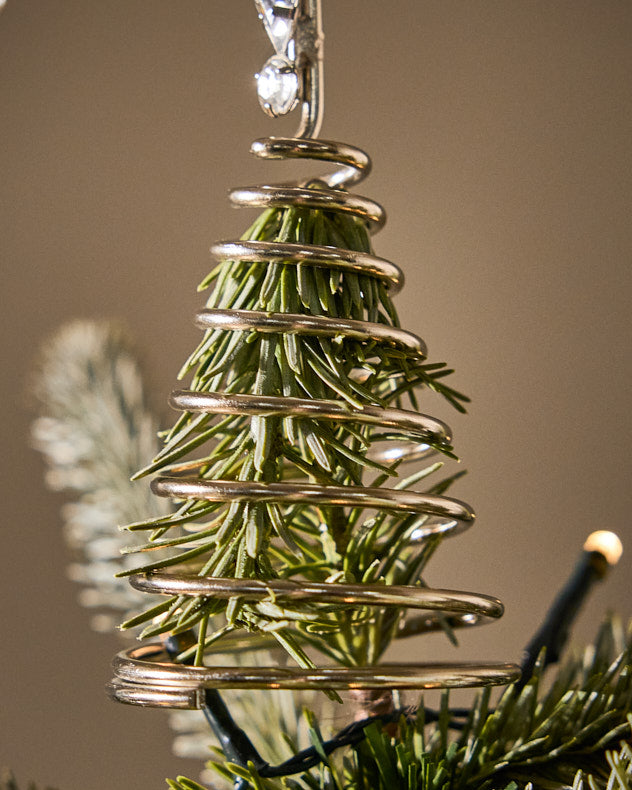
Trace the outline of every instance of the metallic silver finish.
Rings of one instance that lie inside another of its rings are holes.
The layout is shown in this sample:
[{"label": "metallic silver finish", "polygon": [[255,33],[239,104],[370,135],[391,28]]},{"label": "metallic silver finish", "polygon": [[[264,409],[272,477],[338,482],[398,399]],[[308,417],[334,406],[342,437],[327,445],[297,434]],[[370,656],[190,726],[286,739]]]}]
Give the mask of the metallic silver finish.
[{"label": "metallic silver finish", "polygon": [[427,459],[432,456],[438,453],[433,447],[426,443],[413,443],[402,441],[390,441],[386,447],[377,447],[377,443],[372,446],[367,454],[367,458],[383,463],[393,463],[398,460],[402,463],[407,464]]},{"label": "metallic silver finish", "polygon": [[425,344],[419,337],[410,332],[389,325],[364,321],[300,314],[263,312],[243,310],[208,309],[200,311],[196,316],[196,323],[200,328],[234,331],[254,331],[263,333],[286,334],[298,334],[314,336],[346,337],[364,341],[374,341],[402,348],[414,359],[425,359],[427,351]]},{"label": "metallic silver finish", "polygon": [[[512,664],[405,664],[358,667],[195,667],[170,663],[160,645],[145,645],[120,654],[115,662],[115,678],[108,691],[114,699],[132,704],[184,708],[200,707],[205,688],[421,689],[506,684],[519,678],[519,668]],[[267,600],[361,607],[390,607],[402,613],[397,636],[405,637],[442,628],[471,626],[502,616],[503,608],[499,600],[478,594],[413,586],[319,583],[300,580],[213,578],[175,573],[131,577],[133,586],[146,592],[187,597],[238,598],[260,603]],[[281,482],[215,480],[201,479],[196,471],[208,461],[194,460],[175,464],[151,484],[156,494],[181,500],[193,498],[216,502],[278,502],[308,507],[339,506],[419,514],[410,528],[410,546],[415,546],[436,535],[455,535],[474,522],[473,509],[459,500],[402,489],[365,486],[322,486],[289,477]],[[271,416],[357,423],[381,428],[383,441],[375,442],[368,456],[385,462],[417,460],[451,444],[450,428],[435,418],[402,409],[367,406],[356,410],[343,400],[333,400],[182,390],[173,392],[170,404],[179,410],[212,415]],[[362,180],[371,169],[367,154],[346,144],[308,139],[270,138],[255,141],[251,152],[263,159],[306,158],[339,165],[333,173],[300,185],[260,186],[233,190],[230,198],[236,206],[307,207],[352,214],[377,231],[386,219],[380,205],[339,188]],[[354,338],[361,342],[394,345],[416,360],[425,358],[425,344],[414,334],[389,325],[330,317],[237,310],[207,309],[199,312],[195,321],[203,329]],[[230,240],[215,244],[211,253],[220,260],[326,267],[377,277],[394,293],[404,281],[398,266],[370,254],[324,246],[290,243]],[[312,81],[307,83],[301,137],[313,133],[320,120],[320,59],[315,57],[306,67]],[[227,635],[226,652],[261,647],[271,635],[244,636]],[[301,0],[302,11],[319,12],[317,0]],[[406,620],[402,612],[409,609],[423,612]]]},{"label": "metallic silver finish", "polygon": [[389,428],[424,438],[436,444],[449,444],[451,439],[449,426],[435,418],[415,412],[397,409],[366,406],[361,410],[353,410],[343,401],[229,393],[201,392],[183,390],[173,392],[170,398],[170,404],[176,409],[185,411],[258,416],[304,417],[342,422],[349,421]]},{"label": "metallic silver finish", "polygon": [[[254,2],[278,57],[298,78],[298,100],[301,104],[301,119],[296,138],[312,138],[318,135],[322,123],[323,111],[323,47],[324,37],[322,27],[321,0],[299,0],[293,4],[297,7],[289,11],[285,8],[284,20],[278,19],[287,25],[283,33],[277,36],[271,24],[275,18],[274,10],[265,8],[266,4],[258,0]],[[289,105],[274,108],[259,94],[260,101],[263,111],[273,117],[286,114],[296,107],[296,101],[292,101]],[[272,10],[272,19],[266,15]]]},{"label": "metallic silver finish", "polygon": [[324,77],[323,56],[324,36],[322,26],[321,0],[299,0],[299,14],[297,22],[296,45],[296,62],[299,70],[300,86],[299,98],[301,102],[301,121],[296,134],[296,138],[314,138],[318,136],[322,123],[324,111],[324,93],[323,89]]},{"label": "metallic silver finish", "polygon": [[307,183],[317,185],[321,183],[329,187],[346,187],[364,180],[371,171],[371,163],[369,157],[363,150],[347,144],[326,140],[267,137],[255,140],[251,145],[250,152],[258,158],[269,160],[291,159],[305,159],[335,163],[339,167],[332,173],[311,178]]},{"label": "metallic silver finish", "polygon": [[[352,486],[326,486],[304,483],[266,483],[257,481],[191,480],[178,477],[161,477],[154,478],[151,484],[152,491],[160,496],[188,499],[192,498],[215,502],[278,502],[293,504],[360,507],[409,512],[438,517],[447,520],[453,534],[466,529],[475,519],[474,513],[466,503],[451,498],[417,493],[406,490]],[[426,526],[427,535],[445,531],[446,525],[441,522],[433,529],[432,525]]]},{"label": "metallic silver finish", "polygon": [[163,685],[153,686],[139,683],[137,679],[133,682],[126,682],[116,678],[106,685],[106,690],[111,699],[120,702],[146,707],[178,709],[201,709],[204,704],[204,690],[200,688],[167,688]]},{"label": "metallic silver finish", "polygon": [[414,586],[394,585],[322,583],[278,579],[263,581],[253,579],[213,578],[184,574],[154,574],[131,576],[131,583],[134,588],[143,592],[170,595],[205,596],[224,599],[238,596],[243,599],[256,601],[268,599],[284,603],[306,602],[350,604],[366,606],[388,606],[421,609],[428,611],[437,610],[447,615],[471,614],[483,617],[496,618],[501,617],[505,609],[498,599],[479,594]]},{"label": "metallic silver finish", "polygon": [[305,158],[328,162],[335,162],[340,168],[332,175],[318,178],[331,187],[347,187],[363,180],[370,174],[372,167],[370,158],[362,149],[343,143],[325,140],[286,138],[269,137],[255,140],[251,145],[251,153],[259,158],[269,160],[296,159]]},{"label": "metallic silver finish", "polygon": [[211,247],[211,254],[219,260],[259,261],[280,262],[287,264],[301,264],[330,269],[339,269],[343,271],[352,271],[382,279],[390,289],[391,293],[398,293],[403,286],[404,276],[399,267],[387,260],[368,254],[340,248],[313,245],[307,246],[294,243],[254,241],[231,241],[217,243]]},{"label": "metallic silver finish", "polygon": [[352,214],[367,222],[371,231],[374,232],[382,228],[386,219],[384,210],[378,203],[362,196],[343,193],[333,189],[317,189],[295,186],[290,187],[278,186],[261,186],[257,187],[239,187],[230,191],[230,199],[236,207],[269,208],[284,208],[295,207]]},{"label": "metallic silver finish", "polygon": [[516,680],[520,673],[516,665],[504,663],[474,664],[469,663],[405,664],[383,664],[379,666],[307,668],[282,666],[276,667],[213,666],[203,667],[171,664],[159,645],[150,645],[121,652],[114,660],[115,682],[109,686],[109,692],[115,699],[133,704],[176,707],[200,707],[202,694],[195,694],[209,688],[271,689],[278,688],[301,689],[417,689],[456,688],[504,684]]}]

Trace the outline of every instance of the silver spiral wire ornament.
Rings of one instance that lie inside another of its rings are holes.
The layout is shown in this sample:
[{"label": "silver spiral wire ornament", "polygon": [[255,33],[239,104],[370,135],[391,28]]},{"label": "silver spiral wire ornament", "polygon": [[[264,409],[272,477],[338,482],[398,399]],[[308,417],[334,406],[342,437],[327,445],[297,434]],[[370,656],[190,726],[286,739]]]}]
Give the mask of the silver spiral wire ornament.
[{"label": "silver spiral wire ornament", "polygon": [[[115,661],[115,678],[108,690],[119,701],[138,705],[201,708],[207,689],[423,689],[508,684],[520,677],[517,665],[504,663],[394,664],[308,668],[297,667],[193,666],[172,663],[161,643],[139,646],[121,653]],[[272,600],[280,604],[298,602],[417,611],[417,615],[402,621],[397,636],[404,637],[439,629],[471,626],[503,615],[502,602],[485,595],[408,585],[322,583],[282,579],[211,578],[180,573],[161,572],[131,577],[134,588],[155,594],[251,601]],[[301,507],[364,507],[378,511],[413,513],[420,517],[413,539],[421,543],[435,536],[453,536],[473,525],[474,513],[468,505],[456,499],[395,488],[354,485],[322,485],[289,479],[280,482],[209,480],[198,474],[203,461],[171,466],[168,473],[152,480],[154,494],[179,500],[196,499],[214,503],[264,502]],[[172,393],[171,406],[186,413],[224,416],[298,418],[369,425],[400,437],[370,456],[378,461],[414,461],[451,444],[450,429],[444,422],[411,410],[370,406],[355,410],[344,400],[181,390]],[[373,201],[341,189],[362,180],[371,168],[367,154],[351,146],[327,141],[295,138],[266,138],[255,141],[251,152],[263,159],[308,159],[338,165],[334,172],[303,184],[238,188],[229,194],[236,207],[267,208],[305,207],[350,214],[366,223],[371,233],[380,229],[386,220],[383,208]],[[196,324],[206,330],[355,338],[395,347],[414,359],[425,359],[425,343],[414,334],[385,324],[304,314],[206,308],[197,313]],[[246,261],[268,265],[272,262],[356,272],[380,279],[392,293],[400,289],[404,279],[398,266],[374,255],[333,247],[289,242],[225,241],[211,247],[218,261]]]},{"label": "silver spiral wire ornament", "polygon": [[[280,5],[268,0],[254,0],[275,52],[258,75],[259,100],[267,114],[277,116],[300,105],[301,122],[294,138],[261,138],[252,144],[251,153],[264,160],[308,159],[334,166],[332,171],[302,183],[236,188],[229,195],[234,206],[261,209],[308,209],[354,216],[373,234],[385,224],[385,212],[377,202],[345,190],[366,178],[372,166],[368,155],[354,146],[317,139],[323,115],[323,40],[320,0],[288,0]],[[212,689],[319,689],[369,691],[477,686],[510,683],[520,676],[514,664],[392,664],[306,668],[298,666],[193,666],[172,662],[162,643],[143,645],[121,653],[115,660],[115,678],[108,690],[116,700],[138,705],[179,708],[203,708]],[[398,638],[441,629],[470,626],[502,616],[502,603],[486,595],[408,585],[325,582],[290,579],[223,578],[164,571],[130,578],[135,589],[185,600],[193,598],[360,607],[367,611],[417,611],[416,615],[399,621]],[[192,499],[215,503],[270,503],[294,508],[333,507],[365,507],[379,512],[413,514],[418,519],[409,540],[422,546],[431,538],[455,535],[472,525],[475,516],[469,505],[452,498],[378,486],[320,485],[286,476],[281,482],[205,479],[207,460],[174,464],[151,484],[155,494],[182,501]],[[409,410],[368,405],[355,409],[345,400],[224,392],[177,390],[171,396],[171,406],[190,415],[254,418],[306,419],[339,425],[350,423],[386,431],[391,441],[367,452],[373,461],[386,463],[418,461],[451,444],[450,428],[438,419]],[[201,309],[195,321],[204,331],[353,339],[362,343],[387,346],[416,362],[426,359],[426,346],[417,335],[387,324],[322,315],[215,308]],[[404,276],[398,266],[373,254],[332,246],[283,241],[234,240],[217,243],[210,249],[217,261],[319,268],[375,278],[392,294],[402,289]],[[250,634],[241,640],[233,638],[228,650],[256,649],[258,636]]]}]

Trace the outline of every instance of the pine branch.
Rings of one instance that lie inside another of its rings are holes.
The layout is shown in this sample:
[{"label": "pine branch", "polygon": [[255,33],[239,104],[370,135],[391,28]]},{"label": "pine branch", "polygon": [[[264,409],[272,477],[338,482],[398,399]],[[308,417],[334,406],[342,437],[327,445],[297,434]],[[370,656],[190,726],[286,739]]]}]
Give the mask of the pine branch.
[{"label": "pine branch", "polygon": [[[121,557],[121,551],[129,542],[129,536],[117,530],[117,524],[125,523],[153,511],[156,518],[165,519],[165,502],[151,495],[145,482],[130,482],[130,474],[157,448],[155,419],[147,409],[141,371],[132,345],[118,325],[102,322],[76,321],[61,328],[43,350],[33,386],[43,413],[33,425],[33,442],[47,460],[47,482],[53,490],[71,492],[77,499],[63,508],[66,537],[76,557],[70,571],[73,579],[85,585],[80,601],[99,610],[91,621],[96,630],[105,631],[118,628],[119,611],[126,612],[147,600],[124,580],[115,579],[115,574],[133,562],[133,557]],[[255,742],[267,759],[277,762],[290,756],[291,750],[271,736],[283,730],[298,747],[306,746],[306,729],[299,712],[306,705],[324,710],[328,700],[319,700],[314,692],[269,694],[263,707],[260,696],[247,692],[226,695],[239,720],[256,722]],[[173,751],[179,755],[207,759],[212,738],[202,714],[191,710],[170,714],[170,725],[175,732]],[[222,658],[222,663],[279,661],[266,653]],[[8,774],[1,790],[18,790]]]},{"label": "pine branch", "polygon": [[543,655],[532,678],[524,688],[509,687],[491,710],[489,690],[484,691],[472,706],[463,727],[453,732],[448,693],[444,693],[440,712],[429,714],[421,704],[416,716],[401,716],[396,738],[375,722],[365,728],[366,739],[343,753],[332,752],[319,733],[313,717],[309,718],[313,742],[326,768],[282,780],[269,778],[228,763],[210,763],[218,774],[228,780],[243,776],[252,787],[279,790],[283,787],[323,790],[513,790],[527,786],[535,790],[614,790],[629,790],[632,783],[632,748],[621,739],[629,739],[632,729],[632,631],[625,640],[619,622],[605,622],[594,644],[581,657],[567,657],[546,688],[542,677]]},{"label": "pine branch", "polygon": [[[300,750],[309,746],[308,727],[301,712],[307,707],[316,711],[322,721],[333,721],[334,705],[326,696],[315,691],[296,691],[280,690],[242,691],[226,690],[222,695],[236,721],[246,727],[254,745],[265,760],[272,764],[285,761]],[[170,718],[170,724],[177,734],[174,744],[174,751],[178,756],[208,760],[210,747],[221,755],[217,741],[210,732],[208,724],[201,713],[186,712],[173,713]],[[222,655],[217,658],[222,665],[241,664],[248,666],[269,666],[282,662],[284,658],[278,650],[272,654],[267,651],[237,654],[233,656]],[[210,781],[212,774],[208,770],[203,773],[203,778]]]},{"label": "pine branch", "polygon": [[[147,561],[136,566],[136,571],[149,573],[177,565],[201,575],[265,579],[301,577],[309,581],[382,581],[392,584],[417,584],[431,550],[410,547],[410,537],[428,518],[399,513],[373,515],[358,508],[331,507],[303,508],[276,502],[219,502],[187,500],[172,520],[149,519],[129,525],[130,531],[150,531],[149,541],[133,550],[147,553]],[[467,399],[446,385],[442,379],[451,372],[443,363],[426,363],[421,356],[394,344],[348,337],[329,337],[210,329],[183,367],[181,375],[190,377],[189,388],[197,392],[251,393],[281,397],[334,400],[347,404],[350,411],[368,406],[402,406],[407,399],[416,410],[416,389],[434,389],[459,409]],[[383,434],[371,425],[343,420],[200,414],[185,412],[165,436],[165,446],[141,473],[177,474],[185,466],[206,480],[281,482],[288,479],[328,486],[359,486],[370,474],[373,486],[389,485],[401,475],[397,463],[375,462],[369,449],[380,441],[411,439],[406,433]],[[193,599],[184,608],[170,598],[173,610],[160,625],[162,632],[199,626],[210,646],[226,628],[293,633],[285,644],[308,643],[334,660],[355,665],[377,662],[394,635],[401,614],[304,602],[290,606],[279,597],[258,602]],[[224,260],[200,286],[216,285],[206,308],[328,316],[398,326],[397,315],[385,286],[376,277],[303,265]],[[352,217],[321,211],[291,208],[266,210],[245,235],[245,239],[327,245],[368,252],[371,244],[365,225]],[[396,487],[414,486],[441,467],[433,463],[420,474]],[[446,457],[454,457],[450,445],[438,441],[432,446]],[[152,548],[167,548],[168,558],[155,562]],[[156,628],[149,625],[143,636],[156,634]]]},{"label": "pine branch", "polygon": [[105,322],[75,321],[61,328],[42,351],[33,386],[41,411],[32,428],[33,445],[43,454],[47,464],[46,481],[51,490],[72,492],[75,501],[62,507],[65,539],[77,557],[68,570],[70,578],[85,586],[79,599],[83,605],[99,610],[90,621],[97,631],[113,630],[118,624],[120,614],[138,606],[142,596],[130,588],[127,582],[115,578],[115,574],[132,563],[132,559],[121,559],[120,553],[130,538],[119,532],[117,526],[149,514],[163,517],[167,506],[151,494],[147,484],[130,484],[130,477],[138,467],[156,448],[156,421],[147,408],[140,369],[130,341],[117,325]]},{"label": "pine branch", "polygon": [[[460,785],[495,786],[498,777],[512,777],[513,772],[527,771],[535,785],[539,776],[545,778],[554,770],[570,784],[578,768],[592,773],[604,765],[605,749],[614,747],[619,739],[630,735],[629,712],[632,708],[632,642],[629,634],[626,648],[617,656],[615,646],[623,641],[620,627],[608,622],[602,627],[592,651],[587,651],[583,660],[568,661],[558,674],[556,681],[548,692],[541,694],[541,671],[535,673],[533,678],[518,695],[510,688],[503,696],[494,715],[486,725],[490,728],[485,734],[486,742],[476,733],[481,745],[477,753],[476,766],[471,779]],[[461,743],[472,736],[471,730],[462,736]]]}]

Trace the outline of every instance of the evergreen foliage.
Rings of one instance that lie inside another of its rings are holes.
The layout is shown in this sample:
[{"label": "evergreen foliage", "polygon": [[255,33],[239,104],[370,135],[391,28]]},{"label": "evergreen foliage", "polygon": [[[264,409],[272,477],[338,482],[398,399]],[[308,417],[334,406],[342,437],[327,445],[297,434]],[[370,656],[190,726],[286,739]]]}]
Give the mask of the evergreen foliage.
[{"label": "evergreen foliage", "polygon": [[[366,739],[354,747],[323,757],[323,768],[287,779],[268,779],[235,765],[218,762],[211,763],[218,774],[232,784],[236,776],[245,777],[256,790],[455,790],[513,790],[527,786],[537,790],[583,790],[630,790],[632,786],[632,751],[629,741],[632,731],[632,631],[624,640],[620,623],[609,620],[602,627],[595,642],[582,656],[567,658],[550,682],[542,680],[543,655],[532,677],[521,691],[510,685],[492,709],[490,688],[483,691],[471,708],[465,724],[457,727],[451,717],[449,692],[443,694],[438,716],[428,716],[422,703],[416,712],[403,709],[395,737],[375,721],[365,728]],[[313,744],[322,750],[323,742],[316,719],[307,712]],[[197,790],[200,786],[181,777],[168,783],[173,790]]]},{"label": "evergreen foliage", "polygon": [[[141,550],[159,558],[139,569],[151,571],[174,566],[197,574],[395,584],[423,584],[422,571],[438,544],[437,538],[413,547],[409,539],[425,517],[333,507],[298,508],[280,503],[220,503],[189,499],[167,515],[143,486],[135,498],[120,482],[151,445],[152,420],[144,409],[140,378],[119,336],[85,329],[55,346],[57,368],[46,357],[41,379],[46,415],[35,424],[36,443],[49,459],[49,486],[76,491],[79,502],[67,511],[74,546],[84,555],[74,574],[92,588],[91,600],[99,606],[109,598],[116,608],[126,609],[130,598],[104,581],[104,569],[130,575],[129,558]],[[314,697],[278,692],[273,705],[261,702],[276,692],[238,692],[230,703],[239,720],[260,721],[259,737],[266,760],[302,750],[306,731],[323,766],[287,778],[269,778],[219,759],[209,765],[230,786],[239,777],[256,790],[425,790],[632,790],[632,679],[632,641],[615,622],[608,622],[584,657],[567,659],[550,683],[543,680],[543,658],[525,688],[509,687],[494,705],[490,690],[483,691],[465,717],[454,718],[447,691],[437,712],[427,708],[401,709],[388,727],[378,718],[368,722],[363,733],[332,753],[323,740],[318,717],[307,711],[301,724],[297,711]],[[183,369],[195,391],[241,392],[345,401],[349,407],[417,405],[415,389],[432,388],[461,410],[465,398],[442,382],[450,370],[376,341],[210,330]],[[205,479],[317,482],[322,485],[414,486],[440,470],[439,462],[403,478],[397,463],[385,465],[370,455],[373,444],[407,438],[353,422],[185,414],[165,436],[165,446],[143,473],[177,474],[184,464]],[[145,628],[144,636],[198,629],[198,644],[178,657],[186,661],[219,638],[228,646],[245,642],[254,649],[280,645],[303,666],[312,664],[306,649],[313,648],[340,664],[376,664],[402,623],[402,612],[309,604],[291,607],[279,597],[257,602],[172,598],[127,621],[129,627],[166,615]],[[201,285],[217,284],[208,307],[337,316],[397,326],[397,317],[386,289],[376,278],[303,266],[238,262],[222,262]],[[277,209],[263,213],[243,238],[306,242],[369,251],[367,229],[353,218],[317,211]],[[136,536],[150,533],[143,545],[128,547],[122,562],[113,557],[112,521],[133,517],[141,506],[144,518],[127,527]],[[205,790],[198,782],[182,777],[167,782],[172,790]],[[434,484],[429,492],[443,493],[458,474]],[[0,790],[19,790],[12,775],[4,776]],[[433,450],[452,458],[452,447],[438,443]],[[239,640],[237,629],[260,632]]]},{"label": "evergreen foliage", "polygon": [[135,350],[125,331],[114,322],[77,320],[64,325],[47,343],[41,352],[32,388],[40,406],[40,415],[32,425],[32,442],[43,455],[46,463],[46,482],[52,490],[72,493],[73,501],[63,506],[64,536],[74,555],[67,575],[83,586],[79,601],[94,612],[90,624],[97,631],[113,631],[123,616],[139,605],[140,596],[125,580],[117,579],[114,574],[131,564],[130,559],[121,558],[121,552],[130,538],[116,530],[116,525],[150,513],[158,517],[167,511],[165,503],[151,494],[148,484],[130,484],[130,477],[147,457],[157,450],[157,421],[147,407],[142,374]]},{"label": "evergreen foliage", "polygon": [[[438,541],[410,548],[411,534],[429,517],[406,513],[372,513],[361,507],[324,506],[312,508],[274,501],[225,502],[191,499],[180,503],[174,515],[135,523],[127,529],[151,533],[148,542],[132,550],[151,552],[159,547],[174,552],[169,558],[144,564],[136,570],[148,573],[172,566],[204,576],[407,584],[416,584]],[[466,399],[442,381],[450,372],[443,363],[427,364],[421,356],[390,343],[347,336],[334,337],[211,329],[183,367],[181,375],[191,374],[191,390],[336,400],[352,411],[368,406],[402,406],[405,399],[417,410],[416,388],[432,388],[461,410]],[[435,462],[409,477],[400,476],[399,462],[385,464],[372,459],[371,446],[394,439],[415,441],[409,437],[350,420],[330,421],[307,418],[196,414],[186,412],[165,436],[165,445],[152,464],[140,473],[178,474],[183,468],[197,471],[201,479],[273,482],[289,480],[335,486],[360,486],[371,475],[371,486],[412,487],[442,467]],[[357,665],[377,663],[402,620],[400,612],[309,603],[286,604],[280,597],[254,602],[176,596],[125,623],[126,628],[164,614],[162,621],[146,626],[143,637],[198,628],[198,640],[206,646],[240,628],[268,633],[302,666],[314,665],[303,648],[312,645],[336,663]],[[216,285],[206,307],[351,318],[397,327],[398,319],[386,287],[378,277],[300,264],[229,261],[220,263],[200,286]],[[367,227],[355,217],[313,209],[289,208],[266,210],[246,233],[244,239],[324,245],[371,252]],[[451,479],[436,483],[428,493],[443,493]],[[433,449],[452,458],[451,446],[438,443]],[[202,653],[196,646],[178,658],[183,660]]]},{"label": "evergreen foliage", "polygon": [[[63,325],[42,348],[32,388],[42,410],[31,431],[34,445],[46,460],[46,481],[51,489],[72,494],[72,500],[63,506],[64,533],[73,558],[67,574],[82,585],[80,602],[94,612],[90,621],[95,631],[116,631],[120,618],[146,602],[147,596],[131,588],[126,579],[115,578],[115,574],[129,565],[130,557],[121,553],[131,536],[116,529],[116,524],[129,522],[144,512],[165,513],[166,503],[149,493],[147,485],[130,481],[130,475],[157,447],[156,432],[157,420],[147,406],[142,372],[137,353],[126,331],[114,322],[79,320]],[[329,702],[316,692],[265,691],[257,693],[228,692],[225,697],[238,720],[252,722],[254,743],[266,759],[276,763],[290,756],[287,748],[269,735],[285,730],[300,747],[307,746],[307,727],[300,714],[303,706],[322,711]],[[207,759],[211,737],[207,723],[200,711],[172,711],[168,720],[174,732],[173,750],[179,756]],[[279,659],[262,652],[223,657],[222,662],[273,663]]]}]

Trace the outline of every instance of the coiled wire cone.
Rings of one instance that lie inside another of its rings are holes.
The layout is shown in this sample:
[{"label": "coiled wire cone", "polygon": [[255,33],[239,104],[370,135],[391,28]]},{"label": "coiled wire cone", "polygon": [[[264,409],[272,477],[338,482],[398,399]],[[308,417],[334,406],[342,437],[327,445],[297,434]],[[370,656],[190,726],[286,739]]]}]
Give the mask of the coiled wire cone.
[{"label": "coiled wire cone", "polygon": [[[126,650],[117,657],[110,693],[119,701],[142,705],[194,708],[204,705],[204,691],[209,688],[376,689],[419,689],[504,684],[517,679],[520,670],[513,664],[382,664],[378,666],[298,667],[191,666],[172,663],[159,643]],[[485,595],[434,589],[413,584],[397,585],[305,581],[290,579],[221,578],[183,573],[154,573],[131,578],[134,587],[147,592],[208,600],[226,599],[280,606],[309,603],[318,606],[373,607],[397,613],[412,608],[423,614],[397,620],[396,635],[402,637],[442,628],[468,626],[503,614],[502,603]],[[456,534],[472,525],[475,516],[468,504],[437,494],[420,494],[398,487],[320,484],[291,478],[275,482],[259,480],[207,479],[202,474],[209,460],[177,464],[151,483],[158,496],[215,503],[263,503],[294,508],[366,508],[381,513],[417,514],[418,518],[409,540],[422,546],[435,538]],[[389,441],[369,450],[370,458],[377,463],[413,461],[450,446],[450,430],[442,421],[410,410],[369,405],[353,408],[348,399],[314,398],[262,394],[178,390],[171,395],[171,405],[189,414],[296,419],[379,428]],[[253,143],[252,153],[264,159],[305,158],[339,164],[335,171],[303,185],[263,186],[234,189],[230,200],[239,207],[314,209],[355,216],[374,233],[385,223],[384,209],[372,200],[346,192],[343,188],[362,180],[371,168],[367,154],[348,145],[319,140],[266,138]],[[424,360],[426,351],[423,341],[414,334],[384,323],[301,313],[211,308],[198,312],[196,322],[201,329],[264,335],[345,338],[393,348],[409,359]],[[245,240],[220,242],[211,249],[217,260],[320,268],[372,277],[394,293],[402,287],[403,277],[397,265],[368,253],[333,246],[274,241]]]}]

